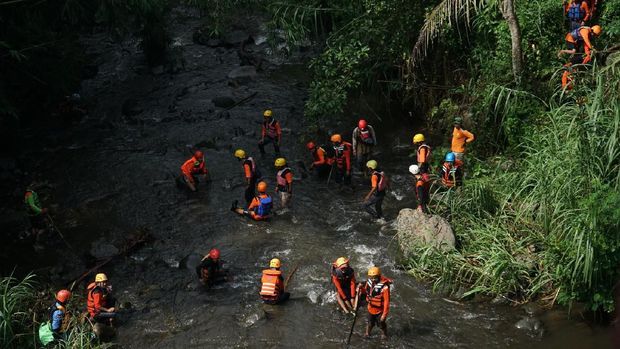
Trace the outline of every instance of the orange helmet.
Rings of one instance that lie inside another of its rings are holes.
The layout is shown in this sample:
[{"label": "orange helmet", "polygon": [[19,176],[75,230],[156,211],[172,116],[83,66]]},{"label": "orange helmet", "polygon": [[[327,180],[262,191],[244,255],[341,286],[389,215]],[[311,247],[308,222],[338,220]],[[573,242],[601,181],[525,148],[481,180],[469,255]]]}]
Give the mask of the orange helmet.
[{"label": "orange helmet", "polygon": [[312,141],[311,141],[306,144],[306,148],[309,150],[313,150],[316,146],[314,142]]},{"label": "orange helmet", "polygon": [[209,257],[216,260],[220,258],[220,250],[216,248],[212,249],[211,249],[209,253]]},{"label": "orange helmet", "polygon": [[62,303],[66,303],[68,301],[71,296],[71,292],[68,290],[65,289],[58,291],[56,295],[56,300]]},{"label": "orange helmet", "polygon": [[257,184],[257,189],[259,193],[264,193],[267,189],[267,183],[263,181],[262,181]]},{"label": "orange helmet", "polygon": [[198,150],[197,149],[194,153],[194,157],[199,160],[200,160],[204,157],[204,153],[202,151]]},{"label": "orange helmet", "polygon": [[330,139],[332,141],[330,142],[338,143],[342,142],[342,138],[340,134],[335,134],[333,135],[332,135]]},{"label": "orange helmet", "polygon": [[601,34],[602,30],[601,26],[599,25],[595,25],[591,27],[593,33],[598,36],[599,35]]}]

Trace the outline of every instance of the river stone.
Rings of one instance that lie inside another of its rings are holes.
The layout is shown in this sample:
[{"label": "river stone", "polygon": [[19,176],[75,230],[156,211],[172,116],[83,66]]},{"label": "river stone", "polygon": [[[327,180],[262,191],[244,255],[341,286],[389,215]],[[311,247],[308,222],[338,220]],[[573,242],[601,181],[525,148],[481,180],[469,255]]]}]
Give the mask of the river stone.
[{"label": "river stone", "polygon": [[409,251],[411,251],[414,244],[429,244],[441,247],[442,249],[447,250],[454,248],[455,244],[455,237],[449,223],[443,218],[437,215],[428,215],[417,210],[407,208],[401,210],[396,221],[396,226],[398,233],[399,244],[406,258],[409,258]]},{"label": "river stone", "polygon": [[118,254],[119,250],[114,245],[106,243],[94,243],[94,244],[90,251],[91,255],[98,259],[102,259],[110,257],[115,255]]},{"label": "river stone", "polygon": [[139,114],[143,112],[143,109],[139,107],[138,102],[136,99],[130,98],[123,102],[122,109],[122,111],[123,115],[128,116],[134,116]]},{"label": "river stone", "polygon": [[242,66],[233,70],[228,74],[228,78],[237,83],[244,83],[253,80],[257,75],[255,66]]},{"label": "river stone", "polygon": [[223,108],[227,108],[231,107],[235,104],[235,100],[230,96],[219,96],[212,99],[212,103],[217,107]]},{"label": "river stone", "polygon": [[543,329],[543,325],[541,321],[535,317],[527,316],[518,321],[515,325],[516,328],[537,334],[542,334]]},{"label": "river stone", "polygon": [[230,47],[235,46],[237,46],[244,42],[250,41],[251,37],[248,33],[241,30],[235,30],[224,35],[222,39],[223,44]]}]

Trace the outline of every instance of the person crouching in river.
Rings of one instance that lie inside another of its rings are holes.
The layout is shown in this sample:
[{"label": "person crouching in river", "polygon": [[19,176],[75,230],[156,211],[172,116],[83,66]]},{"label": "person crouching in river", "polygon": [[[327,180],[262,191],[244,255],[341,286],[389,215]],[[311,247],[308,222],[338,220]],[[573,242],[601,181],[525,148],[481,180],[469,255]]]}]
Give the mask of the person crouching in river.
[{"label": "person crouching in river", "polygon": [[196,268],[196,272],[201,281],[204,285],[208,287],[212,287],[216,283],[223,282],[227,281],[227,272],[222,267],[223,263],[220,259],[220,250],[215,248],[210,250],[209,254],[204,257],[201,262]]},{"label": "person crouching in river", "polygon": [[237,207],[238,201],[236,201],[232,204],[231,211],[238,213],[236,214],[247,216],[257,221],[266,220],[270,218],[271,211],[273,207],[273,202],[272,197],[266,194],[267,186],[267,182],[262,181],[257,184],[257,190],[260,194],[254,198],[248,207],[247,210]]},{"label": "person crouching in river", "polygon": [[185,183],[191,191],[195,192],[197,189],[198,180],[197,175],[204,175],[206,181],[209,177],[208,172],[205,163],[204,154],[201,150],[196,150],[193,156],[188,160],[181,166],[182,177]]},{"label": "person crouching in river", "polygon": [[281,260],[275,258],[270,261],[269,267],[271,268],[263,270],[262,274],[261,283],[262,283],[260,293],[261,298],[265,304],[275,305],[280,304],[289,299],[291,293],[285,292],[285,287],[284,280],[281,270],[280,272],[281,264]]},{"label": "person crouching in river", "polygon": [[370,333],[375,325],[378,325],[382,333],[382,339],[387,339],[387,326],[386,322],[389,311],[390,303],[390,288],[391,280],[382,276],[379,267],[371,267],[368,271],[368,279],[365,286],[362,290],[366,296],[368,315],[368,321],[365,334],[366,338],[370,337]]},{"label": "person crouching in river", "polygon": [[336,299],[339,305],[345,313],[353,313],[357,308],[358,299],[356,283],[354,271],[349,265],[349,259],[340,256],[336,261],[332,263],[331,275],[331,279],[336,288],[337,294]]},{"label": "person crouching in river", "polygon": [[106,275],[107,274],[99,273],[95,275],[95,281],[87,287],[87,309],[91,319],[99,323],[112,325],[116,316],[115,307],[115,301],[111,294],[112,287],[108,283],[108,279]]}]

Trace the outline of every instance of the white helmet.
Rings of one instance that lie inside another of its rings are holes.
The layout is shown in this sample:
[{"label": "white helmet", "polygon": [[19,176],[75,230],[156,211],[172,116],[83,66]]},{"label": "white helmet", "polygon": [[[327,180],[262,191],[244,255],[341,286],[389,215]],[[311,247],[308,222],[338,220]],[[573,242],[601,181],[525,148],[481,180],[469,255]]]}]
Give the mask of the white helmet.
[{"label": "white helmet", "polygon": [[414,175],[416,175],[420,173],[419,166],[414,164],[410,165],[412,166],[409,166],[409,172]]}]

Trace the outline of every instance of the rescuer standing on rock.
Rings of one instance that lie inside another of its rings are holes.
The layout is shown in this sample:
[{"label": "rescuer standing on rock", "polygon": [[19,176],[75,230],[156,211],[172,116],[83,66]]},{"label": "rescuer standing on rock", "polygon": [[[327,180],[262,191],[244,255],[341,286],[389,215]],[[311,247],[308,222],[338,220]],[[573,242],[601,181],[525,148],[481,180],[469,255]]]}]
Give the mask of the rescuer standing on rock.
[{"label": "rescuer standing on rock", "polygon": [[262,126],[261,134],[261,138],[258,145],[261,155],[265,156],[265,151],[264,146],[270,143],[273,143],[276,156],[280,156],[280,146],[282,130],[279,122],[273,118],[273,114],[272,110],[268,109],[263,112],[264,120]]}]

